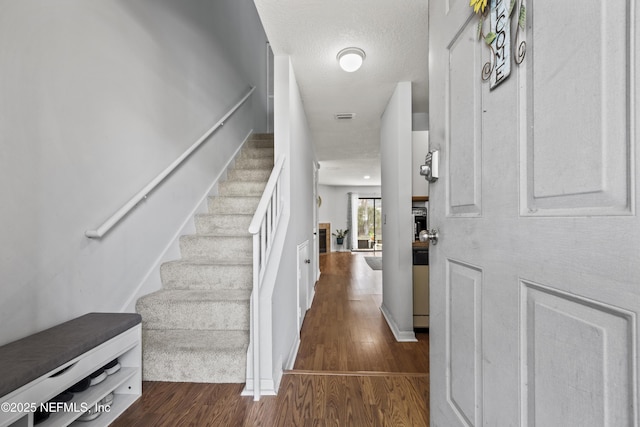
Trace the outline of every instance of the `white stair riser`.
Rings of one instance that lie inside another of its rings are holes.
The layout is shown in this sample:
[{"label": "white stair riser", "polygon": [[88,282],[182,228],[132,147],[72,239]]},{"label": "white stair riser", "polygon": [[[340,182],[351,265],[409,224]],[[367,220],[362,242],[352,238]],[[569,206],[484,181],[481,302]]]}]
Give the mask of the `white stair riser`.
[{"label": "white stair riser", "polygon": [[253,250],[252,238],[250,236],[244,237],[229,237],[201,235],[191,235],[180,237],[180,245],[181,253],[183,258],[196,258],[231,259],[251,257]]},{"label": "white stair riser", "polygon": [[245,234],[249,235],[248,230],[252,217],[251,215],[197,215],[195,218],[196,232],[200,234],[232,235]]}]

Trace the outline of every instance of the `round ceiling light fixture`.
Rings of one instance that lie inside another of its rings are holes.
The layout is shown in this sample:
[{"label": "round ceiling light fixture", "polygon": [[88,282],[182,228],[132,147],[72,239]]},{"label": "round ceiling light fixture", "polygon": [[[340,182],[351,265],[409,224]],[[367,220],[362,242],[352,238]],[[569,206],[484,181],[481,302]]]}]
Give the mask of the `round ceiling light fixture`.
[{"label": "round ceiling light fixture", "polygon": [[350,47],[342,50],[337,54],[337,58],[341,68],[347,72],[354,72],[360,68],[366,56],[364,51],[362,49],[354,47]]}]

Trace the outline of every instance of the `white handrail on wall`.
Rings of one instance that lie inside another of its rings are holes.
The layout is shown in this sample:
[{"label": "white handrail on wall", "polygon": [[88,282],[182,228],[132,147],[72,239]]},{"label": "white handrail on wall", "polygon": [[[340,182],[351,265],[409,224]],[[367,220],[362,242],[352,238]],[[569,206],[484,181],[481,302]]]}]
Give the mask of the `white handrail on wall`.
[{"label": "white handrail on wall", "polygon": [[259,306],[261,286],[264,278],[266,264],[270,254],[275,233],[278,226],[282,211],[281,178],[285,160],[284,155],[277,163],[271,174],[248,230],[253,236],[253,288],[251,298],[251,311],[252,325],[250,334],[251,338],[253,371],[253,393],[255,402],[259,400],[261,391],[260,368],[260,311]]},{"label": "white handrail on wall", "polygon": [[152,191],[188,157],[193,152],[208,139],[210,135],[220,127],[224,125],[224,123],[251,95],[254,91],[256,87],[252,87],[238,103],[234,106],[215,124],[199,139],[179,157],[135,195],[123,206],[95,230],[87,230],[84,235],[89,238],[101,238],[116,224],[123,218],[142,200]]}]

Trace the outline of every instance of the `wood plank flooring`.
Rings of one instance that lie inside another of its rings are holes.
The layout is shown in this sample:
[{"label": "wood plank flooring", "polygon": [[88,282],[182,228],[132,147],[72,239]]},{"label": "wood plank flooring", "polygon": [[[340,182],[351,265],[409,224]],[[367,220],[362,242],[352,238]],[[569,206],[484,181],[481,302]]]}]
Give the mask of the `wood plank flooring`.
[{"label": "wood plank flooring", "polygon": [[143,396],[111,425],[116,427],[143,426],[363,426],[429,426],[428,334],[417,334],[419,343],[396,343],[380,312],[382,272],[370,270],[363,257],[373,254],[353,254],[345,252],[321,255],[321,278],[317,285],[313,307],[307,312],[301,333],[301,343],[294,369],[284,374],[278,396],[265,396],[258,402],[240,395],[244,384],[211,384],[143,382]]},{"label": "wood plank flooring", "polygon": [[212,384],[145,382],[142,398],[114,422],[112,426],[140,427],[153,426],[247,426],[315,426],[371,426],[406,427],[428,426],[428,376],[381,376],[303,375],[289,374],[284,376],[277,397],[265,396],[258,403],[247,397],[240,397],[243,384]]},{"label": "wood plank flooring", "polygon": [[293,369],[325,371],[363,371],[429,373],[429,350],[428,333],[417,334],[418,343],[397,343],[379,308],[382,302],[382,271],[373,271],[364,260],[364,256],[374,256],[369,253],[360,253],[339,252],[321,256],[321,277],[316,286],[316,293],[312,307],[306,314],[301,332],[301,343]]}]

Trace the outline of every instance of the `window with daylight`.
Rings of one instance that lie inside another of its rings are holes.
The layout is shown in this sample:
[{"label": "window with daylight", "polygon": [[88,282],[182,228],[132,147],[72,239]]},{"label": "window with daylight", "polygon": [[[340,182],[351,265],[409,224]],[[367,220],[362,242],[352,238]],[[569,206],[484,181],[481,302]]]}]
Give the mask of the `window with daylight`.
[{"label": "window with daylight", "polygon": [[381,198],[359,198],[358,203],[357,224],[358,222],[357,233],[357,250],[372,250],[370,251],[382,250],[382,215],[381,211],[382,207],[382,203]]}]

